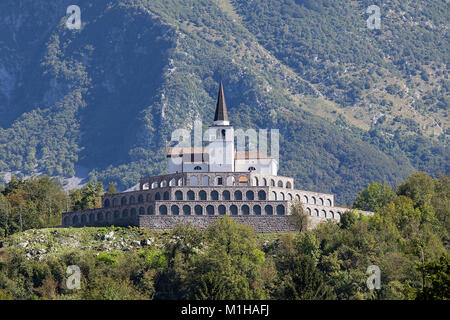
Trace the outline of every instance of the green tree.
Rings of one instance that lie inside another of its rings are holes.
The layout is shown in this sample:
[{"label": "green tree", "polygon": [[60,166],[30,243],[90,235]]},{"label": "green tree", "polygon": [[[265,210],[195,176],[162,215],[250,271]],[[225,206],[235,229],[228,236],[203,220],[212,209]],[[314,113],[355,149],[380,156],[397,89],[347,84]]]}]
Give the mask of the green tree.
[{"label": "green tree", "polygon": [[437,260],[428,262],[418,268],[420,271],[425,274],[425,278],[426,284],[423,288],[418,291],[416,299],[423,300],[450,300],[450,263],[448,254],[444,254]]},{"label": "green tree", "polygon": [[367,188],[362,190],[358,195],[355,201],[352,206],[354,208],[363,210],[368,211],[378,211],[387,204],[393,200],[396,195],[392,188],[384,184],[378,182],[374,182],[369,184]]},{"label": "green tree", "polygon": [[111,195],[116,194],[118,193],[118,189],[117,191],[116,186],[114,182],[110,182],[107,189],[106,190],[105,194],[107,195]]},{"label": "green tree", "polygon": [[90,181],[87,185],[80,189],[77,189],[70,192],[70,197],[72,204],[72,211],[76,211],[97,208],[101,207],[101,197],[103,193],[103,186],[101,182],[97,182]]}]

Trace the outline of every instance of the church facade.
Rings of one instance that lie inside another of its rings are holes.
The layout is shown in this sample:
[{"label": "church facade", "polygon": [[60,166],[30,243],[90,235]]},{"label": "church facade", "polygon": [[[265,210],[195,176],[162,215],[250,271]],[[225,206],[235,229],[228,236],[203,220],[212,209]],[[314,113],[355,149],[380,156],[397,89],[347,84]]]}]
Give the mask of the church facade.
[{"label": "church facade", "polygon": [[[259,232],[279,232],[296,230],[289,218],[292,203],[297,200],[302,202],[305,210],[311,216],[312,226],[324,220],[330,219],[339,221],[343,212],[349,209],[335,206],[333,194],[321,193],[295,189],[293,178],[278,176],[278,163],[276,159],[258,151],[236,151],[234,129],[229,120],[222,83],[220,83],[219,91],[213,125],[207,131],[209,145],[200,147],[173,147],[168,149],[168,174],[140,179],[139,190],[102,196],[102,208],[73,212],[63,213],[62,222],[63,227],[102,226],[108,225],[125,226],[131,225],[159,229],[170,229],[181,223],[190,223],[204,228],[220,216],[229,215],[239,222],[248,224]],[[372,214],[367,211],[362,214]]]}]

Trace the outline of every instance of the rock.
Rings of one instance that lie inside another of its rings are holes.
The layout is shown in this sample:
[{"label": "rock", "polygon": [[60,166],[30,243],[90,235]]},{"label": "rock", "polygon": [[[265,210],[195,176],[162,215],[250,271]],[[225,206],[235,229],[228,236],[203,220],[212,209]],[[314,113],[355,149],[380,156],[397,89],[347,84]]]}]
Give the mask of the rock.
[{"label": "rock", "polygon": [[150,246],[152,243],[152,239],[150,238],[146,240],[142,240],[140,244],[143,246]]},{"label": "rock", "polygon": [[44,249],[40,249],[36,252],[39,254],[45,254],[46,252],[46,250]]},{"label": "rock", "polygon": [[112,231],[106,234],[102,237],[102,240],[108,240],[112,239],[114,235],[114,231]]},{"label": "rock", "polygon": [[26,248],[28,246],[29,242],[27,241],[23,242],[22,242],[17,245],[24,248]]},{"label": "rock", "polygon": [[133,241],[132,243],[133,245],[137,245],[137,246],[141,245],[141,242],[137,241]]}]

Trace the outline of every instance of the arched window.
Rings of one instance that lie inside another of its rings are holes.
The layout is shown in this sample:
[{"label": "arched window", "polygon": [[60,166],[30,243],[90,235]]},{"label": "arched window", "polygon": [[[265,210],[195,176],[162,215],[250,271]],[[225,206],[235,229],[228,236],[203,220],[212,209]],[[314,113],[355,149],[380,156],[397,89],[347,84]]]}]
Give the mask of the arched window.
[{"label": "arched window", "polygon": [[228,190],[224,190],[226,191],[223,191],[222,196],[223,200],[230,200],[230,192]]},{"label": "arched window", "polygon": [[321,217],[325,218],[326,216],[326,211],[325,210],[321,210],[320,213],[320,217]]},{"label": "arched window", "polygon": [[178,179],[178,186],[183,186],[183,178],[179,178],[181,179]]},{"label": "arched window", "polygon": [[210,177],[208,176],[203,176],[202,179],[202,185],[205,186],[209,186],[210,182]]},{"label": "arched window", "polygon": [[240,186],[244,186],[248,185],[248,180],[247,176],[240,176],[239,179],[239,184]]},{"label": "arched window", "polygon": [[144,207],[140,207],[139,209],[139,213],[140,215],[144,215],[145,213],[145,208]]},{"label": "arched window", "polygon": [[72,219],[72,224],[74,225],[78,224],[79,219],[78,216],[74,216]]},{"label": "arched window", "polygon": [[226,184],[227,182],[227,186],[233,186],[235,182],[235,180],[234,176],[228,176],[227,179]]},{"label": "arched window", "polygon": [[241,207],[241,211],[243,215],[248,215],[250,214],[250,210],[248,205],[244,205]]},{"label": "arched window", "polygon": [[[87,222],[87,217],[84,213],[81,217],[81,223],[83,224]],[[120,214],[119,215],[120,217]]]},{"label": "arched window", "polygon": [[178,189],[175,193],[175,199],[178,200],[183,200],[183,193],[179,190]]},{"label": "arched window", "polygon": [[163,195],[163,200],[169,200],[169,198],[170,196],[168,191],[165,191]]},{"label": "arched window", "polygon": [[292,201],[293,199],[292,194],[290,193],[287,194],[287,199],[288,201]]},{"label": "arched window", "polygon": [[158,188],[158,181],[157,183],[156,181],[152,183],[151,188],[152,189]]},{"label": "arched window", "polygon": [[295,200],[300,201],[300,197],[297,193],[295,196]]},{"label": "arched window", "polygon": [[130,196],[129,202],[130,204],[134,204],[136,201],[135,202],[135,197],[134,196]]},{"label": "arched window", "polygon": [[335,219],[339,221],[340,221],[341,217],[341,213],[339,212],[335,214]]},{"label": "arched window", "polygon": [[120,218],[120,213],[117,209],[115,212],[114,210],[114,218],[116,219]]},{"label": "arched window", "polygon": [[285,194],[282,192],[280,192],[280,200],[285,200]]},{"label": "arched window", "polygon": [[195,176],[191,176],[189,181],[189,185],[192,186],[198,186],[198,178]]},{"label": "arched window", "polygon": [[316,204],[316,198],[315,197],[311,197],[312,203],[312,204]]},{"label": "arched window", "polygon": [[158,192],[156,193],[155,194],[155,199],[156,201],[161,200],[161,196],[159,192]]},{"label": "arched window", "polygon": [[305,194],[303,197],[303,203],[308,204],[308,198]]},{"label": "arched window", "polygon": [[199,199],[202,200],[207,200],[207,195],[205,191],[203,190],[202,189],[199,193]]},{"label": "arched window", "polygon": [[248,168],[248,171],[255,171],[256,169],[256,168],[252,166]]},{"label": "arched window", "polygon": [[263,190],[259,190],[258,193],[258,200],[266,200],[266,192]]},{"label": "arched window", "polygon": [[334,212],[333,211],[329,211],[328,219],[329,218],[334,219]]},{"label": "arched window", "polygon": [[183,214],[186,215],[191,215],[191,207],[188,205],[184,205],[183,208]]},{"label": "arched window", "polygon": [[135,217],[137,212],[135,208],[132,208],[131,211],[131,217]]},{"label": "arched window", "polygon": [[153,215],[154,213],[153,207],[151,206],[150,205],[147,209],[147,214],[149,215]]},{"label": "arched window", "polygon": [[172,205],[171,207],[171,211],[172,215],[179,215],[179,207],[176,205]]},{"label": "arched window", "polygon": [[191,190],[190,189],[187,193],[187,199],[190,200],[195,200],[195,193]]},{"label": "arched window", "polygon": [[138,198],[138,203],[143,203],[144,202],[144,198],[143,195],[139,195]]},{"label": "arched window", "polygon": [[116,198],[114,198],[112,202],[113,203],[113,207],[117,207],[118,205],[118,199]]},{"label": "arched window", "polygon": [[92,212],[90,215],[89,213],[89,222],[91,223],[95,222],[95,216]]},{"label": "arched window", "polygon": [[218,213],[221,215],[225,215],[226,213],[226,207],[223,205],[219,205],[218,209]]},{"label": "arched window", "polygon": [[214,190],[214,191],[211,192],[211,200],[218,200],[219,196],[218,192]]},{"label": "arched window", "polygon": [[122,212],[122,217],[124,218],[128,217],[128,209],[124,209]]},{"label": "arched window", "polygon": [[69,221],[70,221],[69,217],[65,217],[63,221],[63,222],[65,226],[69,225]]},{"label": "arched window", "polygon": [[109,221],[110,221],[112,217],[111,216],[111,212],[107,212],[105,216],[106,220]]},{"label": "arched window", "polygon": [[234,193],[234,200],[242,200],[242,192],[240,190],[236,190]]},{"label": "arched window", "polygon": [[330,199],[327,199],[326,201],[326,205],[331,207],[332,205],[332,203]]},{"label": "arched window", "polygon": [[163,181],[162,180],[160,184],[161,188],[163,188],[167,187],[167,182],[168,181],[164,180]]},{"label": "arched window", "polygon": [[314,209],[314,216],[319,216],[319,212],[318,209]]},{"label": "arched window", "polygon": [[215,186],[219,186],[223,185],[223,178],[220,176],[216,176],[214,179],[214,184]]},{"label": "arched window", "polygon": [[267,186],[267,181],[264,177],[262,180],[262,186]]},{"label": "arched window", "polygon": [[246,199],[249,200],[254,200],[254,192],[250,190],[249,189],[246,193]]},{"label": "arched window", "polygon": [[126,205],[127,204],[127,200],[126,197],[122,197],[121,200],[121,205]]},{"label": "arched window", "polygon": [[254,177],[253,181],[253,185],[256,186],[260,185],[259,184],[259,181],[257,177]]},{"label": "arched window", "polygon": [[308,206],[308,208],[306,208],[307,213],[310,215],[311,215],[311,210]]},{"label": "arched window", "polygon": [[273,215],[273,207],[270,205],[266,205],[265,208],[265,214],[268,215]]},{"label": "arched window", "polygon": [[290,181],[289,180],[286,184],[286,188],[291,189],[292,189],[292,185]]},{"label": "arched window", "polygon": [[195,165],[194,170],[200,170],[203,169],[199,166],[196,166]]},{"label": "arched window", "polygon": [[261,215],[261,206],[259,205],[255,205],[253,208],[253,213],[256,215]]},{"label": "arched window", "polygon": [[152,197],[152,195],[151,194],[147,194],[146,201],[149,202],[151,201]]},{"label": "arched window", "polygon": [[322,198],[319,198],[319,205],[323,206],[324,204],[324,202]]},{"label": "arched window", "polygon": [[275,182],[272,178],[270,181],[270,186],[274,186],[273,187],[275,186]]},{"label": "arched window", "polygon": [[230,207],[230,211],[231,215],[238,215],[238,209],[236,205],[231,205]]},{"label": "arched window", "polygon": [[277,215],[284,215],[285,213],[285,207],[282,205],[278,205],[276,208]]},{"label": "arched window", "polygon": [[208,205],[206,208],[206,211],[208,215],[214,215],[214,207],[212,205]]},{"label": "arched window", "polygon": [[279,180],[277,186],[281,188],[283,187],[283,183],[280,179],[280,182]]},{"label": "arched window", "polygon": [[110,207],[110,200],[108,199],[107,198],[104,202],[104,207],[107,207],[105,208]]},{"label": "arched window", "polygon": [[150,189],[150,186],[148,182],[146,184],[145,182],[142,186],[142,190],[146,190]]},{"label": "arched window", "polygon": [[162,215],[167,215],[167,207],[165,205],[161,205],[159,208],[159,214]]},{"label": "arched window", "polygon": [[202,215],[203,213],[203,209],[200,205],[196,205],[194,208],[194,211],[196,215]]},{"label": "arched window", "polygon": [[174,187],[172,186],[176,186],[176,182],[175,178],[174,178],[170,180],[169,185],[169,186]]},{"label": "arched window", "polygon": [[277,195],[275,191],[272,191],[270,194],[270,200],[277,200]]}]

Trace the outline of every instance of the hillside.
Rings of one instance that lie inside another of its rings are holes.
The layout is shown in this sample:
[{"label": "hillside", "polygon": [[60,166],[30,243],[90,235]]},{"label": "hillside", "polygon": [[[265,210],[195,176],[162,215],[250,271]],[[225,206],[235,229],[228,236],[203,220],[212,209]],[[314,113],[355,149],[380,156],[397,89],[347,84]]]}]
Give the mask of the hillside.
[{"label": "hillside", "polygon": [[238,128],[279,128],[281,135],[280,174],[295,177],[298,188],[337,193],[337,203],[350,203],[358,191],[374,180],[396,185],[417,169],[433,174],[449,171],[448,128],[448,26],[449,4],[437,0],[425,1],[389,1],[382,4],[383,25],[381,30],[367,30],[365,8],[374,3],[367,1],[324,1],[156,0],[78,1],[82,14],[82,30],[68,30],[65,26],[67,8],[72,1],[8,0],[0,3],[0,172],[19,172],[24,175],[47,173],[54,176],[74,176],[76,167],[88,168],[90,178],[105,182],[116,181],[122,191],[137,183],[140,176],[165,173],[165,153],[171,130],[191,126],[194,119],[200,118],[206,126],[212,119],[219,78],[222,74],[231,122]]}]

